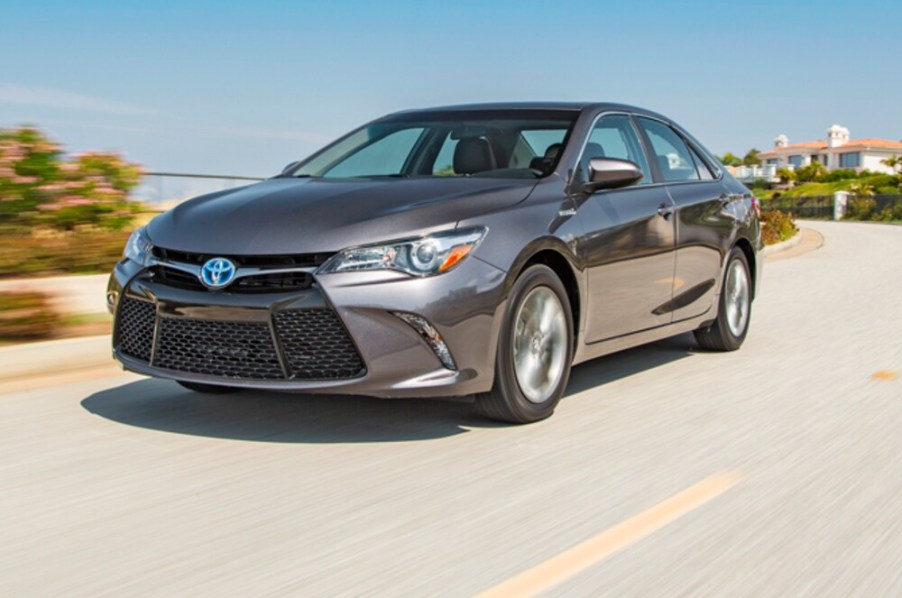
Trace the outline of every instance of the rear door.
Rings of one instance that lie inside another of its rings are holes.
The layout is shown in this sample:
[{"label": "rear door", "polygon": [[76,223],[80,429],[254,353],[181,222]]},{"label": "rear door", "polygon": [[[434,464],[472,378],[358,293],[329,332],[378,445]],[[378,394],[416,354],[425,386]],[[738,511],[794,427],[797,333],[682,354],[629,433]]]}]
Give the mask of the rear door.
[{"label": "rear door", "polygon": [[598,191],[578,202],[578,214],[587,232],[580,246],[582,255],[587,266],[589,299],[586,312],[586,340],[591,343],[667,324],[671,322],[671,313],[662,310],[671,300],[674,265],[675,233],[671,214],[673,205],[665,186],[655,184],[640,138],[629,116],[625,114],[605,114],[597,120],[585,145],[575,176],[587,181],[589,160],[597,157],[620,158],[636,163],[646,176],[638,184],[623,189]]},{"label": "rear door", "polygon": [[675,205],[676,253],[672,310],[674,322],[706,313],[714,304],[724,255],[734,230],[735,221],[730,200],[716,171],[702,156],[700,150],[667,123],[642,117],[637,120],[646,137],[652,158],[656,160],[660,175],[667,183],[668,192]]}]

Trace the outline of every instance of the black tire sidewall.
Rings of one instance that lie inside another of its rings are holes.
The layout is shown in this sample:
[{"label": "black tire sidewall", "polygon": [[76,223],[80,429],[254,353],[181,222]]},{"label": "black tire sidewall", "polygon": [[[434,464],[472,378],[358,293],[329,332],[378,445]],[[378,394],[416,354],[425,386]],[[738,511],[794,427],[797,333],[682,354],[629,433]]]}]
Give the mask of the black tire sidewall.
[{"label": "black tire sidewall", "polygon": [[[535,265],[527,269],[516,281],[511,291],[499,340],[498,353],[496,359],[496,386],[507,399],[508,406],[517,418],[523,421],[536,421],[548,417],[554,410],[568,383],[573,354],[573,318],[568,296],[562,283],[553,270],[543,265]],[[548,399],[541,403],[534,403],[525,396],[520,387],[515,374],[513,354],[515,327],[515,319],[523,301],[532,290],[544,286],[554,292],[561,304],[566,319],[567,341],[565,367],[558,385]]]}]

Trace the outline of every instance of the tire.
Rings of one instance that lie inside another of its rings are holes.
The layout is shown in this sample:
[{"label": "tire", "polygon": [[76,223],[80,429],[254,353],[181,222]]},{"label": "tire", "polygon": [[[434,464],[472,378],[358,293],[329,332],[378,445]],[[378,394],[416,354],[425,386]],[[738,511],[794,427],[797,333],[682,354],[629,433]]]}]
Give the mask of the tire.
[{"label": "tire", "polygon": [[709,326],[696,330],[694,335],[701,348],[712,351],[733,351],[739,349],[743,343],[748,332],[751,316],[752,299],[751,294],[752,285],[749,265],[744,252],[735,246],[730,253],[719,298],[718,318]]},{"label": "tire", "polygon": [[196,392],[206,394],[226,394],[236,392],[240,389],[234,387],[214,385],[210,384],[199,383],[183,381],[177,381],[178,384],[187,389]]},{"label": "tire", "polygon": [[521,424],[538,421],[550,417],[567,386],[573,355],[573,320],[570,303],[564,286],[553,270],[543,265],[534,265],[525,270],[515,283],[511,291],[500,333],[496,355],[494,384],[491,390],[476,397],[476,408],[485,416],[499,421]]}]

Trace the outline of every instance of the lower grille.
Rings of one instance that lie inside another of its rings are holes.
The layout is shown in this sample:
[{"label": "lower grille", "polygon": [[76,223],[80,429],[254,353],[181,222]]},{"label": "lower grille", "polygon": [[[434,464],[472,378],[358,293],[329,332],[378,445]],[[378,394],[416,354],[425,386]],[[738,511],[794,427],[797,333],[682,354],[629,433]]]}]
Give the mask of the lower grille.
[{"label": "lower grille", "polygon": [[284,373],[274,347],[269,326],[264,323],[254,323],[201,320],[185,318],[160,318],[159,323],[160,328],[158,342],[153,358],[153,365],[161,368],[216,376],[252,379],[284,379]]},{"label": "lower grille", "polygon": [[122,353],[148,362],[151,357],[156,316],[156,306],[153,302],[137,300],[130,297],[123,297],[118,313],[119,323],[119,346]]},{"label": "lower grille", "polygon": [[352,340],[334,311],[324,308],[276,312],[274,316],[275,327],[282,354],[281,358],[274,342],[270,325],[265,322],[241,322],[175,317],[158,317],[155,303],[123,296],[118,315],[118,348],[123,354],[149,363],[156,367],[177,371],[229,378],[256,380],[284,380],[288,371],[288,379],[307,380],[331,380],[357,377],[365,373],[365,366]]},{"label": "lower grille", "polygon": [[344,327],[331,309],[308,309],[277,312],[275,316],[276,328],[281,341],[286,360],[295,379],[335,379],[356,377],[364,372],[364,365],[354,345]]}]

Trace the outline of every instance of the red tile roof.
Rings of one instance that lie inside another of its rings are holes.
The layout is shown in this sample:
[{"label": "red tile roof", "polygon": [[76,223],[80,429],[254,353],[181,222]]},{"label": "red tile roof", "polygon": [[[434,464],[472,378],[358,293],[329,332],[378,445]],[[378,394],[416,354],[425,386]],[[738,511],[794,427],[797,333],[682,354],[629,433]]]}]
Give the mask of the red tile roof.
[{"label": "red tile roof", "polygon": [[864,139],[852,140],[841,147],[843,148],[860,147],[865,147],[887,149],[897,149],[902,150],[902,141],[894,141],[875,138],[862,138]]},{"label": "red tile roof", "polygon": [[798,150],[829,150],[844,151],[850,149],[872,148],[879,149],[897,149],[902,151],[902,142],[887,140],[876,138],[862,138],[864,139],[851,140],[843,145],[830,149],[825,141],[815,141],[789,145],[779,148],[775,148],[760,153],[759,156],[763,157],[767,157]]}]

